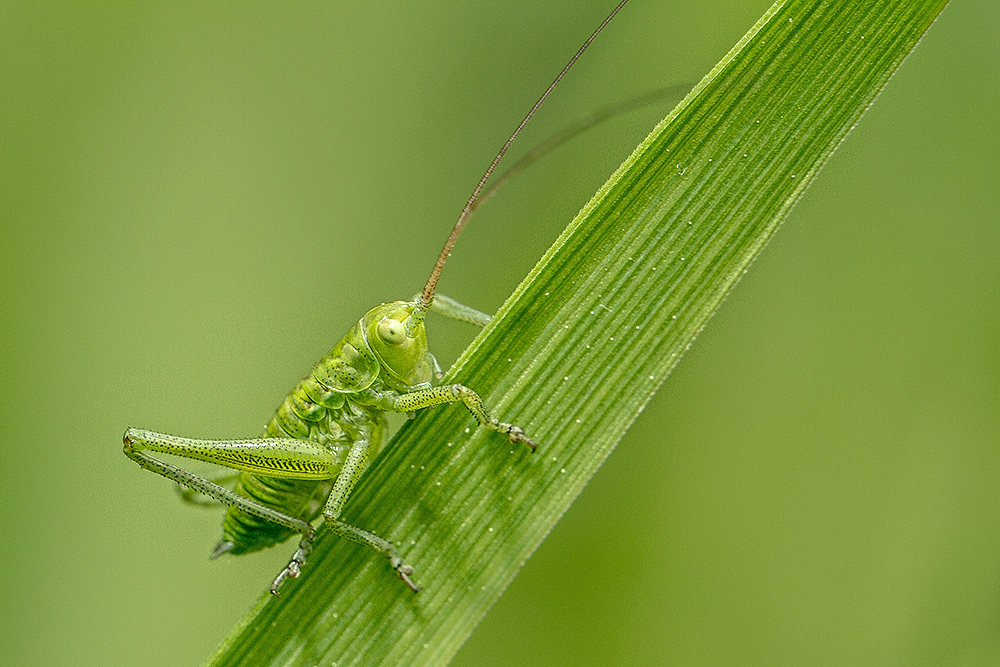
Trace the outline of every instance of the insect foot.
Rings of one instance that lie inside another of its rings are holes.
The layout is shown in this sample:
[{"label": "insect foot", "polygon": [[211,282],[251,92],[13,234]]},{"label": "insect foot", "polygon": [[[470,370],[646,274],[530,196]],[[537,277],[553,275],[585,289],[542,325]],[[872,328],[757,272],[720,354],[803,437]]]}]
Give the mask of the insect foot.
[{"label": "insect foot", "polygon": [[278,592],[278,587],[280,587],[282,582],[289,577],[293,579],[298,579],[300,574],[302,574],[302,570],[296,562],[292,560],[285,569],[278,573],[278,576],[274,578],[274,583],[271,584],[271,594],[275,597],[280,597],[281,593]]},{"label": "insect foot", "polygon": [[293,560],[285,569],[283,569],[275,579],[270,588],[271,593],[276,597],[280,596],[279,589],[280,586],[285,579],[289,577],[294,578],[298,578],[302,572],[299,564]]},{"label": "insect foot", "polygon": [[270,588],[271,593],[275,596],[280,596],[279,587],[286,578],[298,578],[301,573],[301,568],[305,563],[307,557],[311,550],[311,543],[314,536],[310,535],[303,539],[288,565],[278,574]]},{"label": "insect foot", "polygon": [[413,582],[410,577],[414,571],[412,567],[404,563],[400,557],[396,556],[390,558],[391,565],[401,580],[415,593],[419,593],[422,589]]},{"label": "insect foot", "polygon": [[522,443],[529,447],[533,454],[537,450],[537,444],[525,435],[523,429],[515,425],[511,425],[508,434],[509,439],[511,443]]}]

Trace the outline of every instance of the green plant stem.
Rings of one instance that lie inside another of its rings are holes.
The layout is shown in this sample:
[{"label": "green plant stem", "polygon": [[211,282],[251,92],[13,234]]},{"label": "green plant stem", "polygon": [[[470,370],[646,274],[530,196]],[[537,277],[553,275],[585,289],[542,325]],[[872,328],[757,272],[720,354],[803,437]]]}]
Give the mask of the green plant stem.
[{"label": "green plant stem", "polygon": [[[424,592],[412,595],[369,550],[342,540],[322,538],[300,581],[290,582],[279,600],[265,596],[222,645],[209,665],[312,665],[441,664],[448,661],[579,493],[780,224],[801,194],[946,4],[946,0],[829,2],[805,0],[777,3],[637,149],[572,222],[450,372],[448,377],[479,390],[498,416],[520,424],[541,446],[534,456],[473,425],[461,409],[435,409],[407,424],[363,479],[350,501],[344,518],[396,540]],[[622,535],[624,547],[642,535]]]}]

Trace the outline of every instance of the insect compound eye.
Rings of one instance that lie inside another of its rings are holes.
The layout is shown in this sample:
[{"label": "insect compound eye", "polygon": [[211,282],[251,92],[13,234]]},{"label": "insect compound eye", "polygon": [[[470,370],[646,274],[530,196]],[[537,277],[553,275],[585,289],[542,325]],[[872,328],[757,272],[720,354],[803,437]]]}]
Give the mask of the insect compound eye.
[{"label": "insect compound eye", "polygon": [[405,329],[402,323],[395,319],[387,318],[379,322],[377,329],[378,336],[384,342],[390,345],[398,346],[404,343],[406,339]]}]

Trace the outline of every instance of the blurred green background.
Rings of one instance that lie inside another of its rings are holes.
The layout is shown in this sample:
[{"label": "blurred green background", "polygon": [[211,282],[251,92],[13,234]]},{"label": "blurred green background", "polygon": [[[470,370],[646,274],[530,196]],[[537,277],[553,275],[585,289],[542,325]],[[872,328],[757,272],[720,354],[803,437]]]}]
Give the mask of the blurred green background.
[{"label": "blurred green background", "polygon": [[[0,401],[3,663],[14,665],[192,665],[204,658],[283,566],[293,547],[209,563],[221,515],[181,506],[169,482],[138,469],[121,454],[120,433],[131,425],[198,437],[254,436],[290,387],[370,306],[417,291],[466,196],[499,145],[562,64],[610,9],[608,1],[408,2],[254,5],[4,3],[0,8],[0,291]],[[1000,92],[1000,6],[988,0],[955,0],[855,130],[611,458],[457,656],[457,665],[805,665],[983,665],[1000,663]],[[579,207],[666,111],[663,107],[628,115],[552,155],[490,202],[457,247],[441,290],[486,310],[496,309]],[[663,85],[700,79],[769,6],[764,1],[634,2],[573,71],[522,141],[521,151],[587,110]],[[428,326],[440,360],[453,360],[475,332],[438,318]]]}]

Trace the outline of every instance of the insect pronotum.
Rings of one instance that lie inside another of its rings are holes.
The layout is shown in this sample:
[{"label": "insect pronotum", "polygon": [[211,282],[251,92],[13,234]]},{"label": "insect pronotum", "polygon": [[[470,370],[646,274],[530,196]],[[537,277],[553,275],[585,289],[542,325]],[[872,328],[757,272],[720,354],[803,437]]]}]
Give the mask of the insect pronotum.
[{"label": "insect pronotum", "polygon": [[[432,380],[441,375],[439,366],[427,348],[424,319],[428,310],[484,326],[489,316],[436,294],[437,282],[456,240],[481,201],[484,187],[512,143],[566,73],[628,0],[622,0],[574,55],[506,141],[478,183],[461,212],[421,293],[411,301],[397,301],[372,308],[285,398],[259,438],[227,441],[189,439],[129,427],[123,437],[125,454],[143,468],[164,476],[187,489],[182,497],[191,502],[216,501],[228,506],[221,539],[210,557],[253,552],[278,544],[298,533],[301,540],[289,563],[270,585],[275,596],[285,578],[298,578],[316,539],[313,522],[321,516],[330,532],[368,546],[385,557],[401,580],[415,592],[421,590],[412,579],[413,571],[390,541],[339,519],[353,487],[383,445],[387,412],[406,413],[445,403],[463,403],[481,425],[498,432],[534,451],[537,445],[516,425],[495,419],[477,393],[461,384],[432,386]],[[226,468],[222,475],[200,476],[153,456],[152,452],[208,462]]]}]

